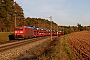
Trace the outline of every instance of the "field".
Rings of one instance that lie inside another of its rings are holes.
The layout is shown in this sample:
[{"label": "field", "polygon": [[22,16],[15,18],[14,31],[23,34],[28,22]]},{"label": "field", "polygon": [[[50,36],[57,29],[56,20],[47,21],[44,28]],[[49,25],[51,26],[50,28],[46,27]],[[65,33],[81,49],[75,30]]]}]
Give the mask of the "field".
[{"label": "field", "polygon": [[11,32],[0,32],[0,42],[9,41],[9,35],[13,33]]},{"label": "field", "polygon": [[60,37],[56,39],[51,42],[47,48],[47,50],[45,50],[43,54],[38,57],[39,59],[40,60],[90,60],[90,31],[84,31],[80,32],[77,32],[62,36],[58,36]]},{"label": "field", "polygon": [[90,60],[90,31],[82,31],[84,32],[79,32],[70,34],[67,39],[69,40],[67,40],[70,45],[70,47],[73,51],[73,53],[75,57],[75,59],[80,60]]}]

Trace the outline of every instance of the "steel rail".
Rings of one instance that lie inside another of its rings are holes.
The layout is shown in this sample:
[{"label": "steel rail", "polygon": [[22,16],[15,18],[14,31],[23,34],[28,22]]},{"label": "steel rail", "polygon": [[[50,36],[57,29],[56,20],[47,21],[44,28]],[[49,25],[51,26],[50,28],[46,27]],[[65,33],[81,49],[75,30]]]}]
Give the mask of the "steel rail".
[{"label": "steel rail", "polygon": [[29,39],[21,41],[19,41],[11,43],[4,44],[0,45],[0,52],[3,51],[7,50],[8,49],[9,49],[20,46],[31,43],[37,41],[44,39],[46,38],[44,37],[40,37],[42,38],[37,38]]}]

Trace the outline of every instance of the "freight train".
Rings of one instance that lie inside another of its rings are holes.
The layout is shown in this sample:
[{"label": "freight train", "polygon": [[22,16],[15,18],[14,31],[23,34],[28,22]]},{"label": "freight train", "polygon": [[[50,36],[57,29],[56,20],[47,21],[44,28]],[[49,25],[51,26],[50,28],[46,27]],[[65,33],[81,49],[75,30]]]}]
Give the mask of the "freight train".
[{"label": "freight train", "polygon": [[[50,29],[42,28],[35,26],[16,26],[14,29],[14,38],[16,39],[17,38],[21,38],[26,39],[27,38],[38,37],[51,36],[51,30]],[[59,35],[57,36],[62,35],[65,33],[62,31],[60,31],[52,30],[52,36],[56,36]]]}]

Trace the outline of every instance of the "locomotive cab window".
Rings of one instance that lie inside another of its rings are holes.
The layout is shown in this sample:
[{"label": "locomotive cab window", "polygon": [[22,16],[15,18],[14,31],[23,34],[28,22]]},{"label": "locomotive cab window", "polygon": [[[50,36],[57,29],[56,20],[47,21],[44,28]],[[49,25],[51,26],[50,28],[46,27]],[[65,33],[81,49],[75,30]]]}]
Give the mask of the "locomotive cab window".
[{"label": "locomotive cab window", "polygon": [[23,30],[23,28],[15,28],[15,30]]}]

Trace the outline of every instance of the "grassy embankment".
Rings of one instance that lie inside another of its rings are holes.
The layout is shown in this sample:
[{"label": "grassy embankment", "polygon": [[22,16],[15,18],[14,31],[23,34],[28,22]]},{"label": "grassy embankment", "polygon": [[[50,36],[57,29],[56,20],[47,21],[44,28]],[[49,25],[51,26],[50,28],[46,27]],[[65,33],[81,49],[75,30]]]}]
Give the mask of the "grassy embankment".
[{"label": "grassy embankment", "polygon": [[69,45],[67,41],[67,36],[69,35],[67,35],[63,36],[63,37],[62,41],[63,39],[62,43],[63,49],[66,54],[68,58],[68,60],[73,60],[74,58],[72,52],[69,47]]},{"label": "grassy embankment", "polygon": [[74,58],[72,53],[70,52],[72,52],[69,47],[69,44],[67,42],[67,36],[65,35],[66,36],[59,37],[51,42],[48,47],[47,50],[45,50],[43,54],[40,56],[39,55],[39,60],[73,60]]},{"label": "grassy embankment", "polygon": [[11,32],[0,32],[0,42],[2,42],[9,41],[9,35],[13,33]]}]

